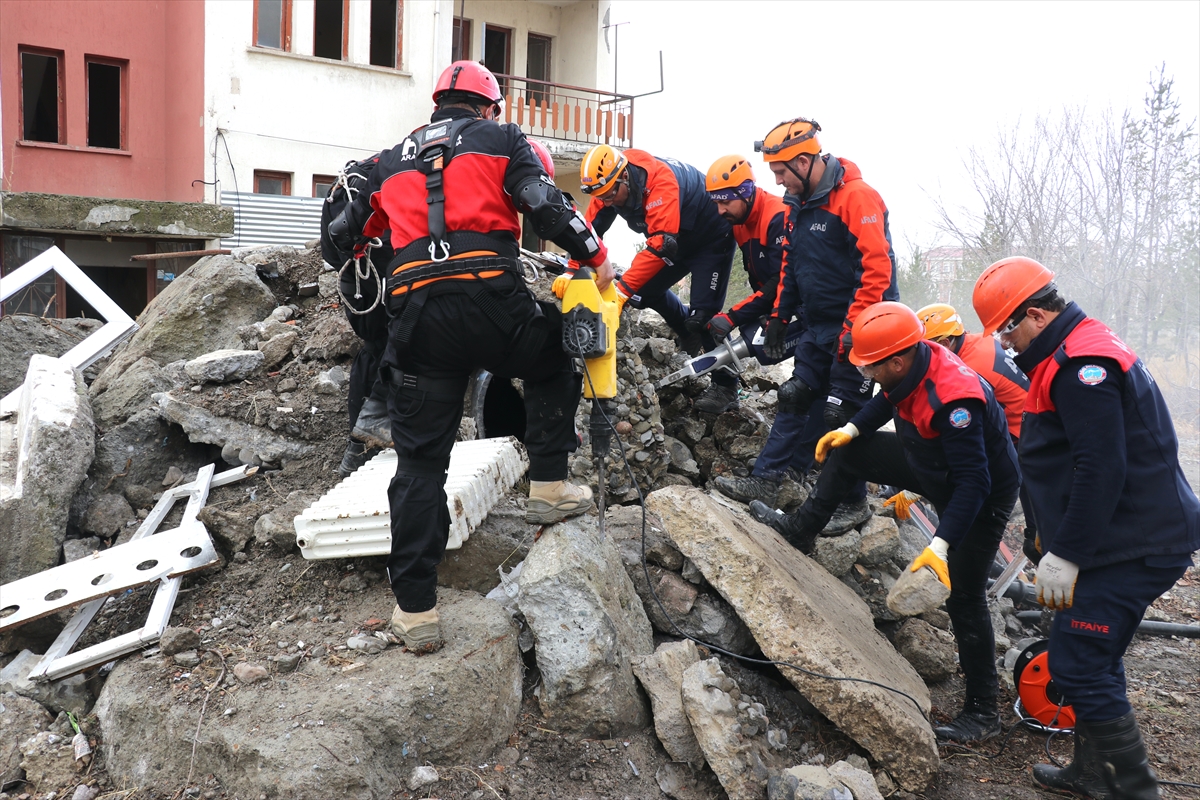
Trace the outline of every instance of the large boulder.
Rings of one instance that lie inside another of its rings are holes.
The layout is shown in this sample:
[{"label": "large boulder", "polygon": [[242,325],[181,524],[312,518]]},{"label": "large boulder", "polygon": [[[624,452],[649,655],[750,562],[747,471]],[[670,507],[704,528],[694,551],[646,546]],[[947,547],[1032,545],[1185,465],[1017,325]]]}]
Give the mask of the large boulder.
[{"label": "large boulder", "polygon": [[66,534],[71,498],[84,480],[94,455],[94,430],[91,410],[81,373],[59,359],[41,355],[32,356],[15,422],[0,422],[0,530],[5,536],[0,552],[0,585],[52,568],[58,564]]},{"label": "large boulder", "polygon": [[687,762],[696,767],[704,764],[704,756],[684,710],[681,688],[685,670],[700,660],[695,643],[689,640],[661,644],[652,655],[634,657],[633,671],[651,699],[655,731],[664,748],[674,761]]},{"label": "large boulder", "polygon": [[[177,701],[176,670],[170,659],[126,658],[113,670],[96,704],[108,773],[114,783],[175,794],[185,776],[215,774],[230,797],[371,798],[392,797],[412,769],[423,764],[482,764],[514,731],[520,706],[522,666],[516,643],[517,632],[508,614],[496,603],[471,593],[443,589],[439,594],[442,630],[448,644],[440,652],[419,657],[394,646],[377,655],[357,655],[358,667],[351,671],[305,660],[295,675],[270,675],[256,683],[243,685],[220,702],[214,693],[201,720],[201,704]],[[215,680],[219,667],[202,665],[204,680]],[[362,599],[364,604],[383,602],[382,593]],[[238,683],[230,668],[224,683]]]},{"label": "large boulder", "polygon": [[97,424],[105,429],[117,426],[136,413],[152,405],[151,397],[154,393],[167,391],[172,388],[172,382],[157,361],[149,357],[144,357],[135,362],[120,376],[112,380],[107,391],[101,392],[92,389],[94,414]]},{"label": "large boulder", "polygon": [[[650,494],[646,506],[663,520],[667,534],[742,617],[767,658],[793,663],[815,673],[861,680],[833,681],[786,669],[783,673],[816,708],[874,756],[907,791],[921,791],[935,775],[939,764],[935,740],[928,718],[930,703],[928,690],[917,673],[876,629],[867,606],[845,585],[744,512],[728,508],[696,488],[671,487]],[[905,696],[862,681],[873,681],[903,692]]]},{"label": "large boulder", "polygon": [[740,690],[735,681],[724,673],[717,658],[713,658],[690,665],[684,672],[681,688],[683,706],[692,729],[708,763],[726,791],[730,800],[759,800],[763,795],[769,775],[766,738],[767,720],[757,704],[742,703]]},{"label": "large boulder", "polygon": [[94,393],[105,392],[125,371],[142,358],[150,357],[162,365],[182,359],[190,359],[215,350],[239,347],[238,327],[262,320],[275,309],[275,298],[258,276],[254,268],[229,256],[218,255],[201,259],[152,300],[139,317],[139,331],[114,354],[111,361],[93,384]]},{"label": "large boulder", "polygon": [[611,735],[640,728],[649,722],[648,708],[630,667],[633,656],[652,654],[654,647],[650,623],[611,539],[600,540],[596,517],[586,516],[547,527],[538,541],[531,547],[519,579],[519,606],[535,638],[537,663],[543,684],[539,700],[543,715],[561,729],[585,733]]},{"label": "large boulder", "polygon": [[916,618],[910,618],[903,623],[895,638],[895,647],[928,683],[938,683],[954,675],[957,669],[955,640],[950,632],[936,628],[924,620]]}]

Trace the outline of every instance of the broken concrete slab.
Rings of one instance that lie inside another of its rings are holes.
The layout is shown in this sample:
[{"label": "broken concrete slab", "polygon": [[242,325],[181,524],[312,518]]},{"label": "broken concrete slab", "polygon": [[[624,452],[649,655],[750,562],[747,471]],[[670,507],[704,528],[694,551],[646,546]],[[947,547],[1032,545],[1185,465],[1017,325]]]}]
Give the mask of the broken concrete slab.
[{"label": "broken concrete slab", "polygon": [[951,633],[941,630],[918,618],[909,618],[902,625],[895,638],[895,647],[916,670],[927,683],[938,683],[954,675],[957,669],[955,640]]},{"label": "broken concrete slab", "polygon": [[716,657],[695,663],[684,670],[681,687],[682,703],[692,729],[707,762],[722,784],[730,800],[759,800],[763,795],[769,775],[769,767],[765,760],[767,752],[765,715],[761,720],[761,728],[744,718],[749,715],[739,713],[741,694],[736,682],[725,674]]},{"label": "broken concrete slab", "polygon": [[681,690],[684,671],[700,660],[698,651],[692,640],[662,643],[651,656],[635,656],[632,660],[633,671],[651,700],[655,731],[664,748],[673,760],[688,763],[695,767],[703,766],[704,756],[684,709]]},{"label": "broken concrete slab", "polygon": [[170,392],[153,394],[153,399],[158,405],[158,413],[162,419],[176,424],[183,428],[191,441],[224,446],[231,443],[238,445],[240,450],[249,450],[264,463],[277,464],[310,455],[316,450],[316,446],[277,434],[268,429],[240,421],[215,415],[207,410],[174,398]]},{"label": "broken concrete slab", "polygon": [[140,359],[110,384],[108,390],[103,392],[91,391],[93,411],[97,424],[106,429],[119,425],[136,413],[152,405],[151,397],[155,393],[172,389],[172,382],[155,359],[147,357]]},{"label": "broken concrete slab", "polygon": [[643,727],[649,720],[648,708],[631,669],[631,658],[652,653],[654,648],[650,623],[611,539],[600,540],[596,518],[589,515],[547,527],[528,553],[519,580],[519,606],[536,640],[536,657],[543,683],[539,701],[543,715],[558,728],[575,732],[610,735]]},{"label": "broken concrete slab", "polygon": [[219,349],[199,356],[186,362],[184,369],[190,378],[198,382],[224,383],[243,380],[252,376],[263,366],[265,355],[261,350]]},{"label": "broken concrete slab", "polygon": [[748,515],[725,507],[696,488],[673,487],[650,494],[646,506],[661,517],[668,535],[742,617],[766,656],[826,675],[871,680],[899,690],[913,699],[858,681],[829,681],[784,668],[781,673],[821,712],[874,756],[908,791],[921,791],[935,775],[939,763],[934,736],[927,717],[930,707],[929,692],[917,673],[876,629],[867,607],[851,590]]},{"label": "broken concrete slab", "polygon": [[234,215],[231,207],[208,203],[175,202],[134,199],[111,199],[30,192],[2,192],[0,196],[0,219],[4,227],[28,230],[97,232],[112,234],[186,237],[190,239],[215,239],[232,236],[234,232]]},{"label": "broken concrete slab", "polygon": [[0,503],[0,529],[7,537],[0,551],[0,585],[51,568],[58,563],[66,533],[71,498],[82,483],[93,459],[95,442],[91,410],[81,373],[65,361],[36,354],[31,359],[15,421],[0,422]]},{"label": "broken concrete slab", "polygon": [[874,776],[866,770],[857,768],[846,761],[838,761],[828,767],[828,771],[831,776],[846,786],[852,793],[854,800],[883,800],[883,796],[879,790]]},{"label": "broken concrete slab", "polygon": [[510,492],[490,511],[485,519],[470,534],[469,541],[457,550],[448,550],[438,568],[438,585],[487,594],[500,583],[498,568],[502,566],[507,570],[524,560],[534,540],[538,528],[525,522],[525,501],[523,497]]},{"label": "broken concrete slab", "polygon": [[[375,798],[391,796],[411,769],[424,764],[482,764],[512,735],[520,710],[522,666],[516,643],[516,627],[501,606],[472,593],[445,589],[438,594],[441,625],[447,644],[440,652],[419,657],[394,646],[375,656],[357,654],[352,673],[306,658],[295,674],[271,675],[261,683],[241,687],[230,704],[238,713],[224,717],[212,702],[202,720],[200,705],[176,702],[171,691],[176,670],[171,659],[125,659],[114,668],[96,704],[108,773],[115,783],[174,794],[187,772],[217,775],[230,796]],[[371,604],[392,603],[390,592],[381,586],[350,613],[364,619]],[[191,764],[191,738],[198,730],[200,743]],[[220,665],[205,674],[215,680]],[[230,671],[225,683],[237,682]],[[280,713],[280,705],[295,711]]]}]

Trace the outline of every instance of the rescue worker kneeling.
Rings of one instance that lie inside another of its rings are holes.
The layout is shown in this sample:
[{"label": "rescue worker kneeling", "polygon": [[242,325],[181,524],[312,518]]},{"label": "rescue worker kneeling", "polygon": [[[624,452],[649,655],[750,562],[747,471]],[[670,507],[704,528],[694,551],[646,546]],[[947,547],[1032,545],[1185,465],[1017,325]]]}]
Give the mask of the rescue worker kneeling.
[{"label": "rescue worker kneeling", "polygon": [[389,229],[396,254],[388,271],[389,344],[383,359],[397,468],[389,487],[392,545],[386,568],[397,603],[391,626],[412,650],[430,647],[440,640],[436,600],[437,567],[444,554],[450,523],[445,484],[469,375],[480,367],[501,379],[523,379],[531,489],[526,521],[547,524],[593,509],[591,490],[567,483],[567,455],[577,447],[574,419],[582,384],[561,344],[561,313],[553,303],[538,303],[525,285],[519,259],[520,211],[540,237],[552,240],[577,260],[595,269],[601,286],[613,280],[605,247],[567,197],[555,187],[518,126],[494,122],[502,96],[495,77],[477,62],[454,62],[440,77],[433,96],[437,108],[430,121],[383,154],[366,190],[354,201],[349,229],[361,218],[362,242]]},{"label": "rescue worker kneeling", "polygon": [[[951,619],[967,688],[963,711],[950,723],[934,730],[940,740],[979,741],[1000,734],[993,628],[985,596],[987,577],[1018,494],[1019,472],[1005,417],[989,385],[945,347],[923,340],[924,329],[915,313],[902,303],[886,301],[869,306],[857,319],[849,359],[865,376],[879,383],[882,389],[847,424],[824,435],[817,445],[816,460],[827,461],[809,498],[798,510],[787,516],[756,500],[750,508],[756,518],[778,530],[792,545],[807,553],[847,492],[861,479],[922,494],[934,504],[940,520],[934,540],[909,566],[911,572],[928,565],[951,591],[946,607]],[[895,421],[896,433],[877,430],[890,419]]]},{"label": "rescue worker kneeling", "polygon": [[1020,462],[1038,531],[1036,580],[1039,602],[1057,610],[1050,631],[1048,665],[1056,687],[1076,714],[1074,760],[1066,768],[1035,764],[1032,778],[1041,787],[1099,800],[1149,800],[1160,797],[1157,778],[1150,767],[1141,733],[1127,697],[1123,656],[1149,604],[1173,586],[1192,563],[1190,554],[1200,548],[1200,503],[1180,468],[1176,433],[1166,403],[1144,363],[1109,328],[1060,296],[1050,270],[1030,258],[1012,257],[994,263],[980,275],[972,301],[987,333],[999,330],[1000,343],[1018,353],[1015,363],[1031,377],[1020,441]]}]

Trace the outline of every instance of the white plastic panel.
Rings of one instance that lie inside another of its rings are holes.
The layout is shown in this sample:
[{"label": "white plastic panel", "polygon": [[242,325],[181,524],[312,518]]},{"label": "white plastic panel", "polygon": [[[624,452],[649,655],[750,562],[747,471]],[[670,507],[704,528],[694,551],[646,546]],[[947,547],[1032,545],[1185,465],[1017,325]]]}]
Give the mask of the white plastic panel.
[{"label": "white plastic panel", "polygon": [[[395,452],[387,449],[344,480],[294,519],[298,545],[306,559],[341,558],[389,554],[391,545],[390,516],[387,488],[396,468]],[[528,469],[528,459],[522,446],[512,436],[456,443],[453,450],[445,489],[451,522],[447,549],[459,549],[472,532]]]}]

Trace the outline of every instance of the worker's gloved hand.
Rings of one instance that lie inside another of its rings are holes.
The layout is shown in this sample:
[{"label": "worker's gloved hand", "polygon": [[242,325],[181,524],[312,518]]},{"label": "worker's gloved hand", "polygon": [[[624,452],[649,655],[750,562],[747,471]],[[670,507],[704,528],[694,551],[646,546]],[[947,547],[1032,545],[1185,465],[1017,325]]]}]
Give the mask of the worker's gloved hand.
[{"label": "worker's gloved hand", "polygon": [[910,510],[911,506],[920,500],[920,495],[904,490],[890,497],[884,504],[885,507],[890,506],[894,507],[896,519],[905,520],[912,518]]},{"label": "worker's gloved hand", "polygon": [[948,588],[952,589],[948,569],[947,557],[949,544],[939,537],[935,536],[927,547],[912,562],[908,568],[910,572],[916,572],[922,567],[929,567],[937,576],[940,582]]},{"label": "worker's gloved hand", "polygon": [[1072,607],[1074,590],[1079,570],[1079,566],[1050,552],[1042,556],[1036,572],[1035,582],[1038,590],[1037,599],[1040,604],[1056,610],[1060,610]]},{"label": "worker's gloved hand", "polygon": [[778,317],[769,317],[765,324],[764,332],[765,342],[763,348],[764,353],[773,360],[781,360],[786,358],[784,343],[788,322]]},{"label": "worker's gloved hand", "polygon": [[850,352],[851,352],[853,343],[851,330],[847,329],[842,334],[840,338],[837,354],[837,360],[842,363],[848,362]]},{"label": "worker's gloved hand", "polygon": [[602,263],[595,269],[594,277],[597,287],[600,291],[604,291],[612,282],[615,278],[615,271],[607,256]]},{"label": "worker's gloved hand", "polygon": [[830,451],[835,448],[839,448],[848,444],[859,435],[859,431],[855,425],[851,423],[847,424],[822,436],[817,445],[815,453],[815,460],[819,463],[824,463]]},{"label": "worker's gloved hand", "polygon": [[1042,557],[1040,538],[1035,531],[1031,536],[1029,528],[1026,528],[1022,549],[1023,553],[1035,566],[1038,565]]},{"label": "worker's gloved hand", "polygon": [[573,274],[568,272],[558,276],[554,280],[552,284],[552,291],[556,297],[560,300],[564,297],[568,284],[573,278]]},{"label": "worker's gloved hand", "polygon": [[734,323],[728,315],[722,313],[716,315],[709,320],[706,326],[709,333],[717,343],[724,341],[729,335],[734,327]]},{"label": "worker's gloved hand", "polygon": [[629,295],[626,294],[624,287],[619,280],[614,280],[613,285],[617,299],[618,305],[618,316],[619,316],[629,299]]}]

